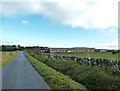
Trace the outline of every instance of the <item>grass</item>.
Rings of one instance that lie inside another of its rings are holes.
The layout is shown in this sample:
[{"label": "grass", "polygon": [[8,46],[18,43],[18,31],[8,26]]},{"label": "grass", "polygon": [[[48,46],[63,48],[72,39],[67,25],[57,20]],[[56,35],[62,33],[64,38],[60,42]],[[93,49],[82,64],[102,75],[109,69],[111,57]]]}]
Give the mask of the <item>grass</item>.
[{"label": "grass", "polygon": [[3,67],[13,59],[11,58],[14,58],[17,54],[19,52],[15,51],[13,52],[1,52],[0,55],[0,60],[1,58],[0,63],[0,68]]},{"label": "grass", "polygon": [[77,56],[82,58],[86,57],[87,58],[99,58],[113,60],[118,60],[118,57],[120,56],[118,56],[120,53],[118,54],[114,54],[114,55],[110,52],[88,52],[90,53],[86,52],[80,52],[76,53],[57,53],[57,54],[65,56]]},{"label": "grass", "polygon": [[106,70],[103,68],[95,67],[83,65],[78,64],[77,62],[71,61],[61,61],[63,60],[59,61],[54,59],[49,59],[39,54],[33,54],[35,55],[31,55],[33,56],[39,60],[41,62],[42,62],[56,70],[66,75],[70,75],[68,76],[70,77],[75,81],[79,83],[81,83],[85,85],[89,90],[96,91],[110,90],[110,91],[114,90],[112,91],[119,91],[120,87],[120,73],[118,73],[112,74],[112,73],[108,71],[110,70]]},{"label": "grass", "polygon": [[69,91],[75,90],[76,89],[80,89],[78,90],[82,89],[87,90],[86,87],[72,80],[70,77],[66,76],[59,72],[55,70],[43,63],[38,61],[27,53],[25,53],[26,57],[28,58],[30,62],[35,68],[40,75],[42,75],[49,85],[53,90],[58,89],[62,91],[64,90],[62,89],[65,89]]}]

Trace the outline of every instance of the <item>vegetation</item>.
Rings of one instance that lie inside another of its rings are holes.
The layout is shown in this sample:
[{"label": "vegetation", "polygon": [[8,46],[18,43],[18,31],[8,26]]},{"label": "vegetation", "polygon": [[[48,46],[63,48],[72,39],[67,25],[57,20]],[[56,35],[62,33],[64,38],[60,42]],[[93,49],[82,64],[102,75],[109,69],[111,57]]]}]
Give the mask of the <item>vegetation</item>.
[{"label": "vegetation", "polygon": [[87,90],[84,86],[76,82],[71,79],[69,78],[71,77],[66,76],[59,72],[58,72],[50,67],[43,63],[38,61],[27,53],[25,53],[26,57],[28,58],[32,65],[33,65],[40,75],[42,75],[49,85],[53,90],[56,89],[62,90],[65,89],[69,91],[71,91],[77,89],[82,89]]},{"label": "vegetation", "polygon": [[5,65],[12,60],[12,58],[14,58],[16,56],[18,52],[16,51],[12,52],[1,52],[0,55],[0,59],[2,59],[0,62],[1,66],[0,64],[0,67],[6,66]]},{"label": "vegetation", "polygon": [[0,51],[15,51],[19,50],[22,51],[26,49],[33,49],[42,50],[46,50],[50,51],[51,50],[47,47],[37,46],[28,46],[24,47],[19,45],[3,45],[1,46],[0,47]]},{"label": "vegetation", "polygon": [[118,57],[120,56],[118,56],[120,53],[118,54],[119,53],[113,54],[111,53],[113,52],[79,52],[73,53],[75,52],[71,53],[73,52],[69,53],[64,53],[66,52],[62,53],[57,53],[58,55],[69,56],[77,56],[82,58],[86,57],[87,58],[99,58],[113,60],[118,60]]},{"label": "vegetation", "polygon": [[1,46],[0,47],[0,51],[15,51],[20,50],[24,50],[24,47],[23,47],[19,45],[3,45]]},{"label": "vegetation", "polygon": [[90,90],[96,91],[97,90],[103,91],[104,89],[109,90],[107,89],[112,90],[110,89],[114,90],[119,91],[120,87],[120,74],[118,73],[119,74],[114,74],[114,75],[111,73],[110,72],[98,67],[94,67],[88,66],[81,64],[81,65],[76,62],[72,61],[61,61],[50,59],[47,58],[39,54],[40,55],[34,54],[31,55],[35,57],[41,62],[43,62],[49,66],[66,75],[68,75],[75,81],[83,84]]}]

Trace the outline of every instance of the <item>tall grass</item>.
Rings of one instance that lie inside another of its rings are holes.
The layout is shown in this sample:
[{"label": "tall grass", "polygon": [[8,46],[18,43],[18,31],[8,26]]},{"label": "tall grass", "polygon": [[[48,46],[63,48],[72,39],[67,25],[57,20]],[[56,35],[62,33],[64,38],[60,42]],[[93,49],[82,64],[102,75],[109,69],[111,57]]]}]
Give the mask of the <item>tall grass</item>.
[{"label": "tall grass", "polygon": [[18,51],[13,51],[15,52],[2,52],[2,55],[1,53],[0,57],[2,60],[1,59],[1,63],[0,67],[3,67],[13,59],[11,58],[13,58],[17,55]]},{"label": "tall grass", "polygon": [[83,65],[78,64],[77,62],[71,61],[61,61],[49,59],[43,56],[34,54],[33,56],[35,56],[39,61],[43,62],[49,66],[66,75],[68,75],[75,81],[83,84],[88,88],[90,89],[88,90],[98,91],[98,90],[102,91],[106,89],[107,90],[112,90],[119,91],[120,87],[120,75],[118,74],[113,75],[107,71],[103,69],[98,67],[94,67]]},{"label": "tall grass", "polygon": [[57,90],[62,91],[64,90],[67,91],[65,90],[72,91],[76,89],[79,90],[81,90],[81,89],[86,91],[87,90],[86,87],[76,82],[71,79],[69,78],[71,77],[66,76],[59,72],[55,70],[43,63],[38,61],[34,58],[28,54],[26,52],[25,54],[27,58],[28,58],[32,65],[33,65],[40,75],[42,75],[49,85],[53,90]]}]

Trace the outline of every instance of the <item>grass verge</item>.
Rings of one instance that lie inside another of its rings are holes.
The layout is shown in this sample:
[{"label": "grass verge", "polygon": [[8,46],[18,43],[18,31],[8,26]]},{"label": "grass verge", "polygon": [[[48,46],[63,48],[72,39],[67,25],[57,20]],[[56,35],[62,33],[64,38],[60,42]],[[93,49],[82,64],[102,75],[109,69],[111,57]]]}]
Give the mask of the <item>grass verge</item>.
[{"label": "grass verge", "polygon": [[18,54],[18,51],[13,51],[15,52],[2,52],[0,56],[1,61],[0,62],[0,68],[4,67],[7,63],[9,63],[12,59],[13,58]]},{"label": "grass verge", "polygon": [[46,57],[39,54],[38,55],[36,54],[30,54],[34,57],[39,61],[44,63],[50,67],[64,74],[64,75],[68,75],[72,79],[77,82],[81,84],[81,83],[85,85],[89,90],[96,91],[102,91],[106,90],[115,91],[119,91],[120,89],[120,74],[119,72],[111,73],[112,72],[108,70],[110,69],[101,68],[96,66],[94,67],[82,64],[77,63],[79,62],[71,61],[61,61],[63,60],[59,61],[54,59],[49,59]]},{"label": "grass verge", "polygon": [[87,90],[86,87],[72,80],[70,77],[66,76],[59,72],[55,70],[43,63],[38,61],[27,53],[25,53],[26,56],[30,62],[35,68],[40,75],[42,75],[49,85],[53,90],[56,89],[63,90],[64,89],[68,90],[67,89],[70,91],[77,89],[81,90],[82,89]]}]

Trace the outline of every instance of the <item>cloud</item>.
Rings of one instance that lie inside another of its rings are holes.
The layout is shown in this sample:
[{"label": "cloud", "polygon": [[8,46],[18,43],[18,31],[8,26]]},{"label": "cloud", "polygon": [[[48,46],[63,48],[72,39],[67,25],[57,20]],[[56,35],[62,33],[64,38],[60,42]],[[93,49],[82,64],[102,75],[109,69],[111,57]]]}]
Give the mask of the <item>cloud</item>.
[{"label": "cloud", "polygon": [[27,20],[22,20],[21,23],[24,24],[28,24],[30,22]]},{"label": "cloud", "polygon": [[105,40],[97,42],[95,46],[97,47],[95,48],[99,48],[102,49],[100,48],[105,49],[119,49],[118,38],[117,39],[106,41],[108,40]]},{"label": "cloud", "polygon": [[[3,3],[2,7],[3,9],[3,15],[6,16],[17,16],[24,15],[37,14],[41,14],[46,17],[47,17],[53,21],[62,24],[69,25],[72,27],[81,27],[87,29],[98,29],[102,30],[103,29],[107,29],[111,27],[113,27],[117,28],[118,26],[117,22],[118,20],[118,1],[120,0],[64,0],[66,1],[58,0],[30,0],[29,2],[25,1],[22,0],[20,4],[20,0],[12,0],[10,0],[15,2],[11,2],[7,0],[6,1],[6,3]],[[108,31],[110,30],[105,30]],[[17,2],[19,1],[19,3]]]},{"label": "cloud", "polygon": [[0,42],[0,44],[4,44],[7,45],[15,43],[14,42],[14,40],[12,39],[1,39]]}]

